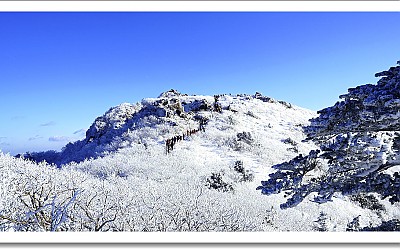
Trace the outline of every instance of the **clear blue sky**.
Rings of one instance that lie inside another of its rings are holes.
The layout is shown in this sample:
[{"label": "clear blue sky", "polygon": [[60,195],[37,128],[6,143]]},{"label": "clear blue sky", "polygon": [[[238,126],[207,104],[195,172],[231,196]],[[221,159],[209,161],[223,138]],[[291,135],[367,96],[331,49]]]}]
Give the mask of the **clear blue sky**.
[{"label": "clear blue sky", "polygon": [[58,150],[70,140],[80,139],[96,117],[100,116],[110,108],[124,102],[135,103],[146,97],[157,97],[161,92],[173,88],[181,92],[191,94],[245,93],[252,94],[258,91],[268,96],[314,110],[333,105],[338,99],[338,95],[346,93],[348,88],[367,83],[376,83],[375,73],[394,65],[400,58],[400,13],[265,13],[0,13],[0,101],[1,107],[0,150],[14,154],[20,152],[54,149]]}]

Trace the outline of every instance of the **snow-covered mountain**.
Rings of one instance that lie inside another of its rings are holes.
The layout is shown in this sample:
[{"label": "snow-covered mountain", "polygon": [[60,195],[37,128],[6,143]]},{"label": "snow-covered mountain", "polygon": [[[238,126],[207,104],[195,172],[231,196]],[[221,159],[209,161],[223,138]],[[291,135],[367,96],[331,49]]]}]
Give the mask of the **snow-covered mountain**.
[{"label": "snow-covered mountain", "polygon": [[[301,127],[315,114],[310,111],[293,106],[289,103],[274,100],[259,93],[252,95],[225,95],[207,96],[182,94],[172,89],[163,93],[157,98],[145,98],[139,103],[134,104],[124,103],[108,110],[104,115],[97,118],[87,131],[85,139],[72,143],[67,144],[60,153],[52,151],[26,154],[25,157],[38,162],[45,160],[49,163],[60,165],[72,162],[80,162],[89,158],[96,158],[136,144],[151,145],[163,145],[168,138],[185,133],[189,130],[198,129],[201,121],[209,123],[205,126],[212,131],[217,130],[225,131],[224,136],[230,137],[224,141],[220,138],[209,137],[208,141],[219,145],[229,143],[238,147],[242,147],[245,140],[240,141],[240,133],[249,132],[249,136],[255,139],[264,140],[269,137],[268,134],[281,134],[273,138],[281,145],[281,140],[289,138],[290,133],[286,134],[287,138],[281,138],[282,130],[292,130],[301,131]],[[297,151],[297,147],[293,146],[293,151]],[[302,141],[296,134],[297,141]],[[251,144],[252,139],[246,143]]]},{"label": "snow-covered mountain", "polygon": [[85,139],[66,145],[61,152],[52,151],[27,154],[20,159],[0,153],[0,175],[1,181],[0,206],[0,231],[309,231],[399,230],[400,209],[399,204],[398,143],[399,65],[387,71],[377,85],[365,85],[349,90],[349,94],[342,96],[345,100],[317,113],[258,93],[233,95],[223,94],[208,96],[182,94],[175,90],[166,91],[156,98],[147,98],[136,104],[123,103],[97,118],[87,131]]}]

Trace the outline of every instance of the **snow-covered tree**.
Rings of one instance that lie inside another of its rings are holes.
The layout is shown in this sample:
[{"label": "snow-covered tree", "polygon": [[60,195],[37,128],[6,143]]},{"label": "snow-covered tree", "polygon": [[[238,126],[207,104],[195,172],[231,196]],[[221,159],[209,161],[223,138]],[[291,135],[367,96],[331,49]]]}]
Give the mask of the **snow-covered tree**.
[{"label": "snow-covered tree", "polygon": [[327,214],[321,211],[316,221],[314,221],[314,230],[317,231],[323,232],[328,231],[328,219]]},{"label": "snow-covered tree", "polygon": [[400,110],[400,65],[375,75],[381,78],[376,85],[368,84],[349,89],[349,93],[341,96],[343,101],[337,102],[334,106],[321,110],[318,117],[311,119],[311,124],[303,128],[309,139],[319,144],[320,150],[312,151],[306,156],[300,155],[290,161],[273,166],[278,171],[269,175],[270,179],[262,182],[258,189],[267,195],[284,191],[291,196],[280,208],[286,208],[295,206],[301,202],[304,198],[312,193],[316,193],[313,200],[319,203],[330,201],[335,193],[340,193],[344,195],[353,195],[361,193],[378,193],[382,199],[386,199],[393,204],[400,201],[400,176],[398,171],[400,164]]}]

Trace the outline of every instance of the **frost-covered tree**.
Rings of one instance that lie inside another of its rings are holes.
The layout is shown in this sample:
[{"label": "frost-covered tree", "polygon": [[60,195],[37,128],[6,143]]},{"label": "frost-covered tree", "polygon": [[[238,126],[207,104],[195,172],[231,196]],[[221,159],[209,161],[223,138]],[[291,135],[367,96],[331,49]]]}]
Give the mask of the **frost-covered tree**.
[{"label": "frost-covered tree", "polygon": [[200,187],[197,182],[202,178],[193,179],[200,168],[192,168],[190,155],[183,155],[180,162],[170,161],[171,156],[159,158],[159,154],[163,155],[163,147],[157,147],[157,152],[151,152],[138,145],[118,154],[96,159],[88,159],[80,163],[71,163],[60,168],[43,162],[39,164],[22,158],[18,159],[0,153],[0,174],[2,178],[0,185],[0,231],[259,231],[272,226],[263,222],[264,207],[251,200],[242,199],[243,187],[238,189],[236,195],[208,189],[204,183]]},{"label": "frost-covered tree", "polygon": [[28,231],[53,231],[66,230],[65,226],[69,219],[73,205],[79,195],[79,191],[71,178],[73,174],[69,174],[62,172],[53,165],[49,165],[44,162],[38,164],[22,159],[16,159],[9,156],[0,155],[0,167],[4,175],[1,183],[0,214],[1,226],[3,230]]},{"label": "frost-covered tree", "polygon": [[310,139],[317,140],[321,139],[325,141],[325,137],[331,137],[335,135],[352,132],[363,132],[400,131],[400,126],[399,115],[398,111],[400,107],[400,66],[394,66],[388,70],[375,74],[376,77],[381,77],[377,84],[368,84],[349,89],[347,94],[341,95],[340,98],[345,100],[336,103],[334,106],[318,111],[319,116],[311,120],[311,125],[305,128],[306,133]]},{"label": "frost-covered tree", "polygon": [[309,155],[305,156],[300,155],[290,161],[272,166],[279,171],[269,175],[269,180],[263,181],[259,187],[263,194],[271,194],[283,192],[290,196],[286,202],[282,204],[280,208],[287,208],[295,206],[311,193],[316,193],[312,200],[319,203],[331,201],[334,194],[339,192],[343,195],[355,195],[361,193],[378,193],[381,199],[386,199],[393,204],[400,201],[400,176],[397,170],[400,163],[400,65],[376,74],[376,76],[381,78],[376,85],[368,84],[349,89],[347,94],[340,96],[344,100],[336,103],[334,106],[318,111],[319,116],[310,120],[311,124],[303,128],[309,140],[313,140],[320,146],[319,150],[311,151]]},{"label": "frost-covered tree", "polygon": [[328,231],[328,227],[327,223],[328,219],[327,214],[321,211],[316,221],[314,221],[314,230],[316,231],[325,232],[323,231]]},{"label": "frost-covered tree", "polygon": [[346,231],[360,231],[360,215],[356,217],[353,220],[347,224],[347,225]]}]

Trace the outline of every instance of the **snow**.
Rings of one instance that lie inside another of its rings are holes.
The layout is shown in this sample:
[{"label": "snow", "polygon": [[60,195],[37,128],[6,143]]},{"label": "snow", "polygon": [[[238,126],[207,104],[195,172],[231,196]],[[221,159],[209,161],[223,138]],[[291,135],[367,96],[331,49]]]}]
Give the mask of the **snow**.
[{"label": "snow", "polygon": [[[287,200],[284,193],[269,196],[263,195],[255,189],[276,170],[270,167],[290,160],[300,154],[305,155],[319,147],[313,142],[306,140],[302,127],[310,124],[309,119],[318,116],[315,112],[259,95],[220,95],[217,101],[223,112],[218,112],[213,108],[215,96],[185,95],[175,91],[166,91],[157,98],[146,98],[137,104],[125,103],[111,109],[97,119],[86,133],[87,137],[83,140],[67,146],[54,161],[58,166],[44,162],[36,163],[27,159],[19,159],[0,153],[0,170],[1,184],[0,214],[10,219],[0,219],[0,231],[49,231],[53,229],[75,231],[293,231],[312,231],[321,212],[326,214],[328,231],[345,231],[347,224],[360,214],[360,226],[378,225],[384,218],[399,218],[398,206],[382,200],[387,211],[380,217],[373,211],[359,207],[347,197],[335,194],[330,202],[319,204],[312,201],[316,194],[311,192],[298,206],[282,210],[278,206]],[[200,131],[177,143],[168,155],[165,150],[165,140],[199,126],[198,117],[208,118],[205,132]],[[233,191],[224,192],[207,188],[206,184],[212,173],[219,173],[223,181],[232,186]],[[241,181],[242,175],[233,169],[237,161],[243,162],[243,168],[255,177],[250,181]],[[304,181],[321,176],[326,172],[326,164],[322,164],[321,168],[310,171]],[[32,197],[43,205],[41,209],[48,217],[35,213],[39,203],[31,202]],[[20,216],[29,212],[32,216],[27,222]],[[367,148],[371,152],[376,152],[377,144]],[[200,104],[207,104],[204,109],[198,109]],[[51,216],[55,210],[59,211],[56,216]],[[364,141],[357,141],[357,144],[363,145]],[[60,218],[56,227],[51,227]],[[289,138],[292,143],[284,143]]]}]

